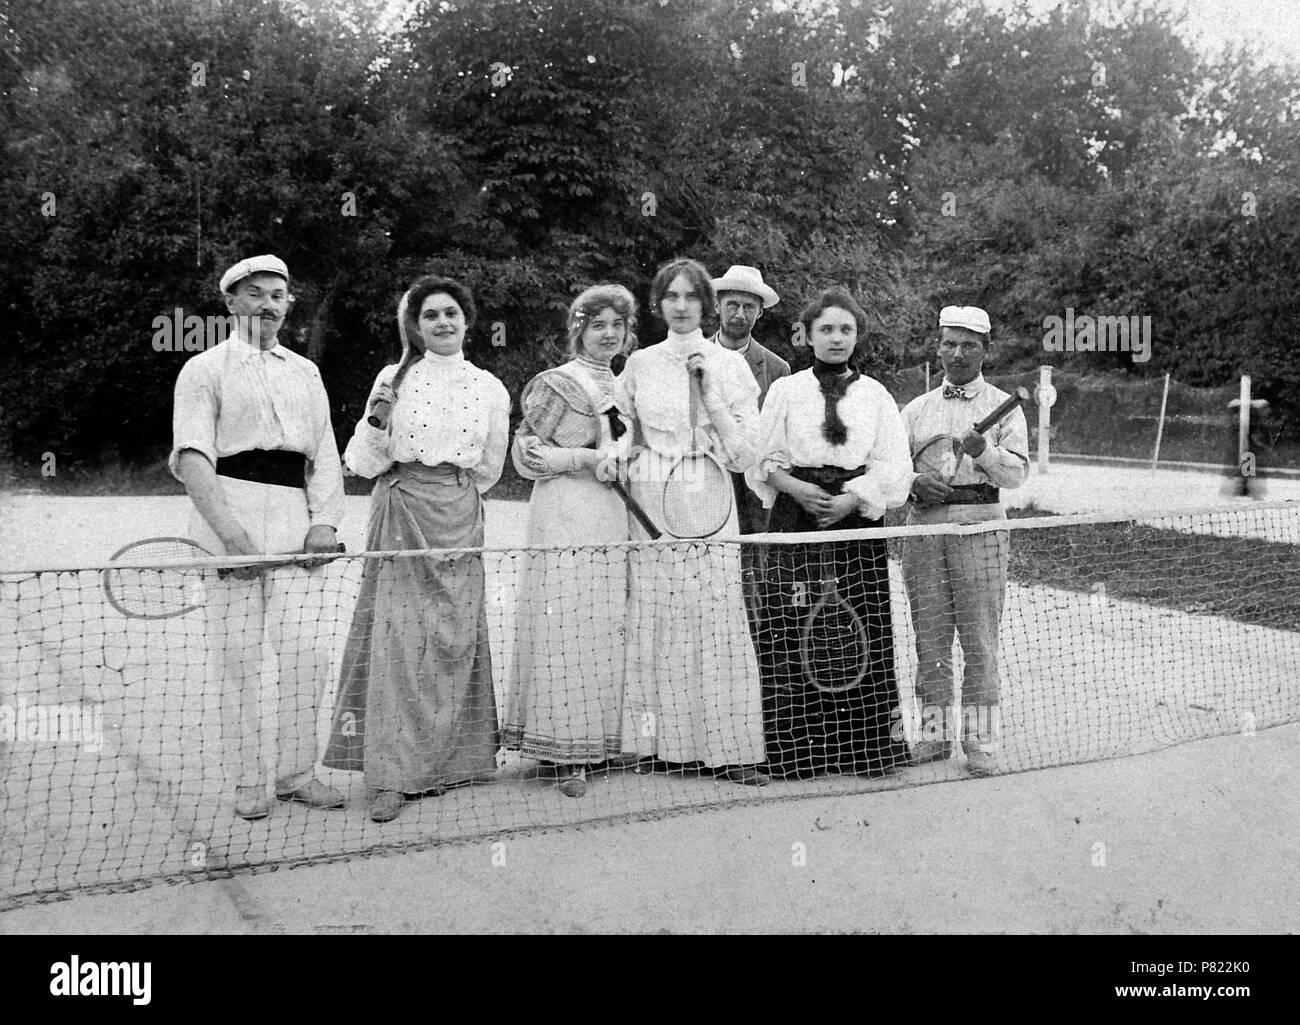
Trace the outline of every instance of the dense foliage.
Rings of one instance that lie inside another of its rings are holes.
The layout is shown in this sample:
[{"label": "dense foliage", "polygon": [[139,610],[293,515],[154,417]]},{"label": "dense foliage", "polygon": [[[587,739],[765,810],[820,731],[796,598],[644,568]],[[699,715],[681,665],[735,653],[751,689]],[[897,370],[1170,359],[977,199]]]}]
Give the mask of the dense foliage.
[{"label": "dense foliage", "polygon": [[[1297,320],[1288,286],[1300,277],[1300,76],[1244,50],[1205,56],[1187,48],[1169,14],[1135,2],[1104,18],[1072,5],[1039,20],[945,0],[807,0],[487,0],[411,4],[400,22],[382,0],[12,0],[0,14],[0,204],[5,222],[0,239],[0,455],[29,470],[50,450],[65,461],[152,460],[169,445],[171,388],[185,353],[155,351],[153,321],[162,314],[222,314],[215,281],[233,259],[269,250],[287,259],[298,301],[285,338],[321,364],[345,441],[376,371],[395,354],[394,301],[413,276],[429,267],[454,273],[474,289],[482,311],[469,353],[515,390],[555,355],[567,299],[594,280],[622,280],[643,298],[654,265],[676,254],[696,255],[719,274],[730,262],[759,264],[785,300],[759,323],[758,336],[802,365],[790,333],[801,302],[826,283],[848,283],[873,314],[863,364],[879,372],[919,362],[932,350],[936,310],[948,301],[986,305],[997,326],[999,369],[1043,363],[1043,317],[1078,314],[1153,318],[1151,360],[1136,364],[1126,352],[1053,355],[1054,364],[1219,385],[1246,371],[1294,424],[1300,416],[1300,373],[1286,351]],[[661,337],[643,316],[642,343]]]}]

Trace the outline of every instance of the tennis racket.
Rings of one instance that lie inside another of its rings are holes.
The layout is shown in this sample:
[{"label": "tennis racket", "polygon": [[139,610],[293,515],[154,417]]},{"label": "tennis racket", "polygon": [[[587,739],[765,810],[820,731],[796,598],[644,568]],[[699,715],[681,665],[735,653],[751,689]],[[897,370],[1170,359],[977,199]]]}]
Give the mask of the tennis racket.
[{"label": "tennis racket", "polygon": [[[399,303],[398,315],[400,333],[410,346],[410,350],[395,374],[390,384],[395,400],[402,381],[413,364],[423,355],[425,348],[417,320],[410,315],[406,294]],[[366,421],[373,427],[382,430],[386,430],[391,418],[392,404],[386,401],[377,401]]]},{"label": "tennis racket", "polygon": [[805,680],[816,689],[829,693],[843,693],[857,688],[867,674],[870,658],[868,638],[865,627],[853,606],[840,594],[838,578],[826,568],[825,545],[818,546],[820,569],[820,596],[803,621],[800,634],[800,657]]},{"label": "tennis racket", "polygon": [[[586,389],[569,374],[556,370],[547,370],[534,377],[525,388],[520,400],[523,417],[533,435],[546,445],[561,448],[589,448],[594,427],[599,437],[598,422],[599,416]],[[606,481],[615,491],[652,540],[660,539],[662,533],[619,480]],[[561,405],[548,400],[548,392],[563,400]]]},{"label": "tennis racket", "polygon": [[698,409],[701,399],[699,391],[702,368],[697,368],[693,374],[688,374],[690,427],[690,449],[673,464],[665,478],[662,501],[663,520],[666,531],[678,538],[707,538],[723,529],[732,514],[734,494],[729,473],[711,452],[701,445],[699,438]]},{"label": "tennis racket", "polygon": [[[386,430],[391,418],[392,404],[386,401],[381,400],[376,402],[367,420],[371,426],[381,430]],[[395,399],[398,389],[407,372],[414,363],[414,358],[404,362],[398,369],[390,383]]]},{"label": "tennis racket", "polygon": [[[945,433],[928,439],[916,447],[913,453],[913,465],[916,472],[948,485],[955,477],[965,456],[961,449],[961,437]],[[986,416],[972,426],[981,435],[1029,399],[1029,391],[1022,385],[1007,399]]]},{"label": "tennis racket", "polygon": [[[242,567],[225,567],[214,569],[185,565],[170,566],[166,563],[185,563],[212,557],[213,553],[188,538],[164,537],[141,540],[127,545],[114,554],[110,561],[157,564],[146,568],[112,567],[103,571],[103,588],[108,601],[119,612],[126,617],[150,620],[169,618],[186,614],[203,606],[206,600],[206,583],[211,581],[213,572],[218,580],[226,579]],[[346,548],[340,542],[336,550],[343,552]]]},{"label": "tennis racket", "polygon": [[[209,557],[213,554],[195,542],[185,538],[165,537],[137,541],[122,547],[110,560],[161,564],[150,568],[112,567],[103,571],[103,588],[109,603],[124,616],[142,619],[163,619],[186,614],[203,606],[206,599],[204,579],[211,571],[196,567],[169,567],[164,564],[192,561]],[[221,575],[228,574],[230,570],[220,570]]]}]

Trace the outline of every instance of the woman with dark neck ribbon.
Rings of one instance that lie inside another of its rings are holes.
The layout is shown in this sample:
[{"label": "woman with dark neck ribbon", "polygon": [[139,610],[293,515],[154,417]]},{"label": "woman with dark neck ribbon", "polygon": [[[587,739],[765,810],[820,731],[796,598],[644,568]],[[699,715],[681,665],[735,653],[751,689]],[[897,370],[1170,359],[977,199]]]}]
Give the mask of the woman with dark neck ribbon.
[{"label": "woman with dark neck ribbon", "polygon": [[[833,771],[876,777],[892,772],[907,757],[898,718],[886,542],[857,538],[772,546],[767,576],[768,630],[761,651],[768,764],[773,776],[802,778]],[[751,487],[771,509],[770,532],[846,531],[882,525],[885,509],[905,505],[912,473],[904,426],[895,401],[879,382],[854,370],[850,359],[865,330],[865,315],[853,298],[842,289],[827,289],[806,308],[800,318],[815,356],[814,367],[773,383],[760,418],[759,461],[747,476]],[[846,624],[858,620],[865,635],[856,666],[818,665],[822,651],[810,640],[809,621],[829,600],[844,607]]]}]

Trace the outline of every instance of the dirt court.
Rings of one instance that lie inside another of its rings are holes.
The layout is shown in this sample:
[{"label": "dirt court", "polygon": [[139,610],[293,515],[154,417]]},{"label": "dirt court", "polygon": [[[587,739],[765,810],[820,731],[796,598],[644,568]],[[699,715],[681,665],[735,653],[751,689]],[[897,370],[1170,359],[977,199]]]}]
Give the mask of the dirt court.
[{"label": "dirt court", "polygon": [[[120,877],[171,874],[199,840],[207,857],[257,865],[326,851],[339,861],[118,894],[89,894],[0,913],[0,932],[763,931],[1277,932],[1300,928],[1298,858],[1290,842],[1300,818],[1288,782],[1299,740],[1300,635],[1115,601],[1102,616],[1086,596],[1050,588],[1013,588],[1008,597],[1015,623],[1062,623],[1047,633],[1004,632],[1009,722],[1050,720],[1061,725],[1049,736],[1018,735],[1006,754],[1010,769],[1078,760],[1084,763],[971,781],[954,764],[914,770],[886,786],[788,783],[738,795],[712,780],[651,777],[619,771],[597,779],[583,801],[569,801],[521,771],[504,783],[466,789],[410,809],[388,827],[369,825],[359,805],[328,814],[281,806],[269,821],[232,830],[218,812],[220,783],[181,764],[185,753],[216,742],[201,692],[166,741],[147,745],[130,730],[166,705],[148,686],[114,689],[113,672],[98,683],[110,720],[105,750],[64,762],[31,758],[11,767],[4,852],[35,881],[69,886],[100,881],[67,858],[50,857],[59,830],[32,813],[65,791],[108,794],[101,837],[64,832],[67,848],[98,842],[107,865],[122,823],[161,860],[134,865],[119,856]],[[18,495],[1,501],[0,568],[100,562],[130,539],[185,530],[186,501],[173,498],[87,499]],[[1145,508],[1190,508],[1221,504],[1222,477],[1063,465],[1031,480],[1015,503],[1060,512]],[[1237,729],[1254,691],[1243,671],[1263,649],[1283,680],[1260,723],[1291,723],[1268,729]],[[174,656],[104,624],[100,636],[73,619],[68,628],[86,647],[123,645],[140,668]],[[508,547],[522,536],[525,505],[490,503],[487,545]],[[360,550],[367,500],[351,498],[342,535],[351,550]],[[1149,662],[1177,685],[1147,689],[1136,706],[1127,684]],[[475,838],[419,849],[467,822],[478,823]],[[1269,500],[1300,498],[1300,482],[1268,481]],[[109,791],[96,791],[109,764],[126,773]],[[412,850],[360,856],[376,843],[409,845]],[[44,686],[62,686],[59,666],[42,664]],[[900,654],[910,652],[911,636],[898,636]],[[1063,707],[1035,706],[1044,693]],[[1189,736],[1215,737],[1167,748]],[[132,752],[156,752],[144,765]]]}]

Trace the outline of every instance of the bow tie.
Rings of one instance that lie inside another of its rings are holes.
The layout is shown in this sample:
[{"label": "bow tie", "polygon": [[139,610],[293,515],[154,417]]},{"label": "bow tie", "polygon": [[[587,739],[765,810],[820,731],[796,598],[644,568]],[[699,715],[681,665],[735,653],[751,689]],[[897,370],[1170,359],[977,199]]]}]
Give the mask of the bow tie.
[{"label": "bow tie", "polygon": [[972,399],[973,395],[967,393],[965,389],[961,386],[944,385],[942,395],[944,399],[956,398],[966,400]]}]

